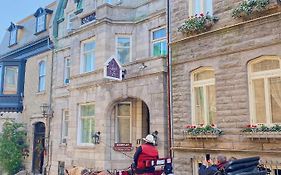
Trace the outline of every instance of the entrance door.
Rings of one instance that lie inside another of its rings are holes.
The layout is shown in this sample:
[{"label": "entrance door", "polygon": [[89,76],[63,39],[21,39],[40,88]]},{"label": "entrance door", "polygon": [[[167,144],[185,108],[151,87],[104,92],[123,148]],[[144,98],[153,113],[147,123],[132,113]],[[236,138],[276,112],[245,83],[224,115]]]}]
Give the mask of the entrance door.
[{"label": "entrance door", "polygon": [[33,172],[35,175],[42,174],[43,172],[44,157],[45,143],[45,124],[41,122],[39,122],[35,124],[34,134],[33,149],[33,157],[32,168]]}]

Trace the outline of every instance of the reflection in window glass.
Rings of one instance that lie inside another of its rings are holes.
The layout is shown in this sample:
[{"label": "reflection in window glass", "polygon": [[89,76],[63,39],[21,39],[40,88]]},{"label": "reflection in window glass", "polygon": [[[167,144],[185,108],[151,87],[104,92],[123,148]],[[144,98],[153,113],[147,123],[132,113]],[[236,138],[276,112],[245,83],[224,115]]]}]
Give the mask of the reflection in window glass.
[{"label": "reflection in window glass", "polygon": [[46,68],[45,61],[41,61],[39,64],[39,82],[38,91],[40,92],[45,90],[46,76]]},{"label": "reflection in window glass", "polygon": [[3,94],[17,94],[18,78],[18,67],[16,66],[6,66],[5,69],[4,77],[4,81]]},{"label": "reflection in window glass", "polygon": [[167,53],[167,47],[166,34],[166,30],[167,29],[163,28],[152,32],[152,56],[157,56],[166,55]]},{"label": "reflection in window glass", "polygon": [[83,46],[82,53],[82,61],[81,59],[82,67],[82,73],[90,72],[94,70],[95,68],[95,50],[96,44],[94,40],[89,40],[91,41],[86,41],[82,43],[82,48]]},{"label": "reflection in window glass", "polygon": [[92,137],[95,131],[95,106],[93,105],[83,105],[81,106],[80,121],[80,143],[92,143]]},{"label": "reflection in window glass", "polygon": [[10,41],[9,45],[11,45],[16,44],[17,40],[17,29],[13,29],[15,30],[10,31]]},{"label": "reflection in window glass", "polygon": [[130,48],[131,46],[130,41],[130,37],[118,37],[117,40],[117,57],[120,63],[123,64],[129,63],[131,58],[130,57],[131,53]]},{"label": "reflection in window glass", "polygon": [[37,23],[36,32],[40,32],[45,30],[45,21],[46,17],[43,13],[42,15],[37,17]]}]

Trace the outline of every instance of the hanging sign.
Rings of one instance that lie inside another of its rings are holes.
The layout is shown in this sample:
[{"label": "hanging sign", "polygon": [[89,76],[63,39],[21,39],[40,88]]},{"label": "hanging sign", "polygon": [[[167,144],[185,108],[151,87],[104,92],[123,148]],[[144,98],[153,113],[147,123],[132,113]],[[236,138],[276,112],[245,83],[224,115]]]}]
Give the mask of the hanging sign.
[{"label": "hanging sign", "polygon": [[117,60],[115,56],[111,56],[106,62],[104,66],[104,77],[110,79],[116,80],[120,80],[121,82],[122,78],[122,69],[121,65],[118,60]]}]

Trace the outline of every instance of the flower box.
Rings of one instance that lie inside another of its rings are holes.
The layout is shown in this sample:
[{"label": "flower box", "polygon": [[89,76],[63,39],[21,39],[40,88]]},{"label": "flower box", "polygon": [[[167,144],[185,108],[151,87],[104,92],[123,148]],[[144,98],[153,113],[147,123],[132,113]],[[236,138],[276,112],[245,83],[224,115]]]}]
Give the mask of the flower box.
[{"label": "flower box", "polygon": [[242,136],[246,138],[257,139],[281,139],[281,132],[248,132],[250,133],[245,133],[241,134],[244,135]]},{"label": "flower box", "polygon": [[240,132],[242,132],[242,136],[247,138],[258,139],[277,139],[281,138],[281,125],[277,125],[277,124],[273,126],[269,127],[262,124],[263,125],[249,125]]},{"label": "flower box", "polygon": [[193,125],[189,125],[184,128],[187,128],[183,131],[183,135],[185,139],[213,139],[217,138],[224,133],[223,132],[223,131],[215,127],[215,125],[211,124],[213,125],[205,125],[207,126],[199,125],[200,126]]}]

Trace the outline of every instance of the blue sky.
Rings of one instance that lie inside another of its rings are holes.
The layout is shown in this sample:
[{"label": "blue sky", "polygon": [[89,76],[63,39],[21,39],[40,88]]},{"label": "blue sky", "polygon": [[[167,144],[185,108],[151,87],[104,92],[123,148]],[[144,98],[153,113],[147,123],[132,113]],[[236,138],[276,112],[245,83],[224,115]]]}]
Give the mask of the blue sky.
[{"label": "blue sky", "polygon": [[55,1],[56,0],[8,0],[4,1],[4,0],[0,3],[2,3],[0,7],[0,40],[2,40],[5,33],[10,24],[10,22],[14,22],[15,23],[28,16],[32,14],[40,7],[44,7],[49,4]]}]

